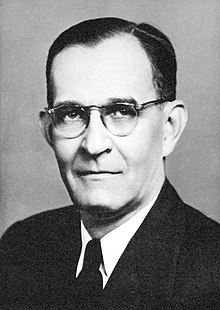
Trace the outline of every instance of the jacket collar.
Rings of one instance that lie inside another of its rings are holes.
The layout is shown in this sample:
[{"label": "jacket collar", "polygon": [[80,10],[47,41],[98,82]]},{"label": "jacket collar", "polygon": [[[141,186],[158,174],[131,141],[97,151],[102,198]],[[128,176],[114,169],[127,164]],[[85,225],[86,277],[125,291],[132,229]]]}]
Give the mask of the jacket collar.
[{"label": "jacket collar", "polygon": [[133,305],[140,308],[140,302],[147,298],[149,305],[152,301],[152,306],[155,301],[163,302],[165,310],[165,305],[171,295],[174,282],[175,271],[178,255],[180,249],[182,236],[184,232],[185,226],[184,204],[168,180],[166,179],[157,200],[134,236],[129,243],[126,249],[115,268],[104,290],[108,296],[114,296],[114,299],[123,300],[128,304],[137,303]]}]

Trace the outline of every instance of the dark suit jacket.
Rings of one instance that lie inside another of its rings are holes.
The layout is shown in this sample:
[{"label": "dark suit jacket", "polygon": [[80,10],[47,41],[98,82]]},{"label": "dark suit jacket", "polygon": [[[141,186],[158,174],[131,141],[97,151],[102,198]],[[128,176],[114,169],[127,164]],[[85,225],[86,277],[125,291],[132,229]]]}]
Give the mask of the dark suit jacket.
[{"label": "dark suit jacket", "polygon": [[[198,211],[183,203],[170,183],[166,180],[159,197],[142,224],[128,245],[113,272],[103,292],[102,299],[96,309],[216,309],[220,309],[220,225],[205,216]],[[0,296],[0,309],[78,309],[76,300],[75,273],[81,249],[80,228],[80,222],[79,215],[73,206],[71,206],[42,213],[16,223],[3,235],[0,244],[1,257],[0,272],[1,291]]]}]

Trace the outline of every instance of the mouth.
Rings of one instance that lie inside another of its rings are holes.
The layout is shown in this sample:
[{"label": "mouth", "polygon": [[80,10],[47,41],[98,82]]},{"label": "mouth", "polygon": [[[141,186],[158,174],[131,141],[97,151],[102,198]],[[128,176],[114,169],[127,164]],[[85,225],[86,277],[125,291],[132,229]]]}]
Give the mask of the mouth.
[{"label": "mouth", "polygon": [[84,170],[82,171],[78,171],[75,173],[79,176],[85,177],[88,176],[100,177],[105,176],[112,176],[117,175],[122,173],[118,171],[117,172],[113,171],[103,170],[98,171],[88,170]]}]

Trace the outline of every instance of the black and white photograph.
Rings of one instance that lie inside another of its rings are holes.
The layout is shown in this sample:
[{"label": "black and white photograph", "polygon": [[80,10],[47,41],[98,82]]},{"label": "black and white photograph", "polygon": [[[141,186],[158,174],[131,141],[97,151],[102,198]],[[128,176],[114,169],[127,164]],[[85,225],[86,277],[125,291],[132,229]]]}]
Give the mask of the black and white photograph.
[{"label": "black and white photograph", "polygon": [[52,309],[101,310],[216,310],[220,309],[220,64],[220,0],[63,0],[6,0],[1,2],[0,101],[0,304],[0,310],[48,310]]}]

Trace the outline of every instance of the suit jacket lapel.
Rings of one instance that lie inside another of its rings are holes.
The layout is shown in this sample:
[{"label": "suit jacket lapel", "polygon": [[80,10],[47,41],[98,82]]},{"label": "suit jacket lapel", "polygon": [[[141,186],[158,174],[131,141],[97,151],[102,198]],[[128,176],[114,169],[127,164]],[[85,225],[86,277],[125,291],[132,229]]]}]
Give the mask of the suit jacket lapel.
[{"label": "suit jacket lapel", "polygon": [[159,307],[160,303],[163,304],[164,309],[168,306],[174,281],[176,264],[181,242],[182,235],[184,231],[184,214],[181,207],[183,203],[167,179],[155,204],[152,208],[142,224],[128,245],[125,251],[121,257],[108,282],[105,289],[105,296],[109,296],[109,302],[121,300],[123,307],[129,306],[128,309],[130,309],[132,304],[137,309],[141,308],[141,303]]}]

